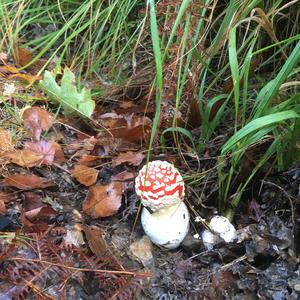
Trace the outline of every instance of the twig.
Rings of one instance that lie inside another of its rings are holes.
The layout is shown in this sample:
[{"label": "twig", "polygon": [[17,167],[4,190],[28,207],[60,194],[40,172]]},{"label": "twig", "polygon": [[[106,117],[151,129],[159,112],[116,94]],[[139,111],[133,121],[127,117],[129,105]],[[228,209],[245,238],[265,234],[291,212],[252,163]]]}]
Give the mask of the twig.
[{"label": "twig", "polygon": [[73,267],[58,263],[55,263],[43,260],[35,259],[28,259],[20,257],[12,257],[7,259],[7,260],[12,261],[19,261],[32,262],[54,266],[76,271],[88,272],[103,273],[113,274],[126,275],[140,276],[147,277],[151,277],[153,273],[145,272],[123,271],[121,269],[120,271],[114,270],[93,269],[87,268],[79,268]]}]

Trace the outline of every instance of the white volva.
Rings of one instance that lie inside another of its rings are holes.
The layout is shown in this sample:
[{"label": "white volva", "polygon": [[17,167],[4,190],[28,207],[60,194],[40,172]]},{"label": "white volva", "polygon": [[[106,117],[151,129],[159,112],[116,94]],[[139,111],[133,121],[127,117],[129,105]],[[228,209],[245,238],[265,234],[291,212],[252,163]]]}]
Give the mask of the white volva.
[{"label": "white volva", "polygon": [[143,208],[142,213],[141,220],[143,228],[145,232],[153,243],[157,245],[162,246],[169,249],[173,249],[179,246],[182,241],[186,235],[189,229],[189,213],[187,207],[182,201],[174,205],[163,208],[151,214],[147,208]]}]

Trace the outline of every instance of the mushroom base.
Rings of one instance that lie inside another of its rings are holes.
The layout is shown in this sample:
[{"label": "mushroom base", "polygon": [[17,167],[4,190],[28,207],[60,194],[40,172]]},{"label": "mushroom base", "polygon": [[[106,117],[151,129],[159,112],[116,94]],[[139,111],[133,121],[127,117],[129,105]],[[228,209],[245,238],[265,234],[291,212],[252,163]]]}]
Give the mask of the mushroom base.
[{"label": "mushroom base", "polygon": [[157,245],[170,249],[177,248],[183,240],[188,232],[189,228],[189,213],[187,208],[185,204],[181,201],[180,203],[161,209],[151,214],[147,209],[148,208],[143,208],[141,218],[142,225],[145,232],[152,242]]}]

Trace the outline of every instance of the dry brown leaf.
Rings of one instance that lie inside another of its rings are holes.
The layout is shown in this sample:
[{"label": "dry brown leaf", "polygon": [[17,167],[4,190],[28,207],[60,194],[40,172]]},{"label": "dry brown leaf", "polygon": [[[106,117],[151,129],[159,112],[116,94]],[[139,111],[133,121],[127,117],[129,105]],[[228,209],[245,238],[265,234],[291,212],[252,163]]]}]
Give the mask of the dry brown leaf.
[{"label": "dry brown leaf", "polygon": [[15,57],[17,64],[23,67],[24,66],[28,64],[32,59],[32,55],[31,51],[28,50],[24,48],[18,47],[16,47],[15,50]]},{"label": "dry brown leaf", "polygon": [[0,142],[1,140],[0,147],[0,154],[7,151],[12,151],[14,149],[14,145],[13,144],[11,135],[9,131],[4,129],[0,128]]},{"label": "dry brown leaf", "polygon": [[55,154],[54,159],[55,163],[59,163],[58,164],[66,162],[66,157],[65,159],[64,153],[60,145],[56,142],[52,142],[52,144],[55,150]]},{"label": "dry brown leaf", "polygon": [[121,205],[122,193],[122,182],[113,182],[106,185],[99,185],[91,186],[87,196],[83,203],[83,212],[89,214],[93,218],[113,216],[117,212]]},{"label": "dry brown leaf", "polygon": [[79,163],[80,165],[91,166],[95,165],[97,160],[99,159],[99,156],[93,155],[84,155],[79,159]]},{"label": "dry brown leaf", "polygon": [[55,151],[53,144],[49,142],[43,141],[37,142],[26,142],[23,149],[5,153],[3,156],[9,159],[13,163],[23,167],[32,167],[42,165],[50,165],[53,163]]},{"label": "dry brown leaf", "polygon": [[106,253],[109,251],[106,243],[103,237],[103,232],[100,227],[92,226],[81,225],[81,229],[82,229],[88,242],[88,244],[91,250],[96,256],[101,257]]},{"label": "dry brown leaf", "polygon": [[145,156],[143,153],[139,152],[127,151],[129,152],[121,153],[119,154],[117,158],[113,159],[112,163],[114,167],[124,163],[128,163],[129,165],[138,166],[139,166],[145,157]]},{"label": "dry brown leaf", "polygon": [[0,199],[0,215],[5,213],[6,211],[6,209],[4,201]]},{"label": "dry brown leaf", "polygon": [[10,186],[12,186],[22,190],[28,190],[38,188],[44,188],[55,185],[49,179],[41,177],[35,175],[23,174],[13,174],[15,175],[10,175],[6,177],[3,181],[5,185]]},{"label": "dry brown leaf", "polygon": [[135,178],[136,174],[132,173],[133,172],[124,171],[122,172],[117,174],[112,177],[114,181],[127,181],[132,179]]},{"label": "dry brown leaf", "polygon": [[53,208],[49,206],[44,204],[40,196],[31,192],[25,192],[24,195],[24,201],[23,205],[24,209],[22,213],[23,214],[23,218],[24,220],[24,216],[27,220],[27,221],[32,222],[47,218],[56,214],[56,212]]},{"label": "dry brown leaf", "polygon": [[90,186],[96,183],[99,171],[93,168],[88,167],[84,165],[80,165],[80,163],[78,166],[77,164],[71,172],[71,174],[77,181],[86,186]]},{"label": "dry brown leaf", "polygon": [[130,142],[139,142],[142,140],[148,141],[150,136],[151,130],[152,121],[148,117],[142,116],[137,116],[133,114],[119,115],[115,113],[107,113],[100,116],[99,119],[100,124],[107,130],[102,132],[98,136],[112,136],[115,138],[120,138]]},{"label": "dry brown leaf", "polygon": [[28,131],[30,131],[33,136],[34,136],[36,140],[40,140],[40,136],[43,131],[46,131],[51,127],[52,123],[52,117],[50,113],[49,113],[45,110],[39,107],[30,107],[32,108],[28,108],[23,112],[22,117],[24,125]]}]

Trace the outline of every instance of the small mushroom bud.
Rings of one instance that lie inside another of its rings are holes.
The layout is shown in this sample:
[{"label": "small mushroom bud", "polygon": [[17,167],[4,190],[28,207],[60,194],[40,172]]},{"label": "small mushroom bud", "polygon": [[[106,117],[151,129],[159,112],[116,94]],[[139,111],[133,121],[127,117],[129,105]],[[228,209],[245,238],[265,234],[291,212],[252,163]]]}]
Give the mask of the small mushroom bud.
[{"label": "small mushroom bud", "polygon": [[141,220],[143,228],[145,232],[153,243],[160,246],[171,249],[178,247],[188,232],[189,226],[189,213],[187,208],[182,200],[184,196],[184,183],[181,175],[177,169],[171,164],[165,161],[152,161],[142,168],[135,180],[135,186],[136,192],[141,198],[142,203],[144,207],[142,211]]},{"label": "small mushroom bud", "polygon": [[227,243],[231,242],[236,239],[236,230],[226,217],[220,216],[214,216],[211,220],[209,224],[209,227],[211,231],[207,230],[204,230],[202,234],[202,240],[205,246],[208,250],[212,249],[214,245],[221,241],[221,239],[225,241]]}]

